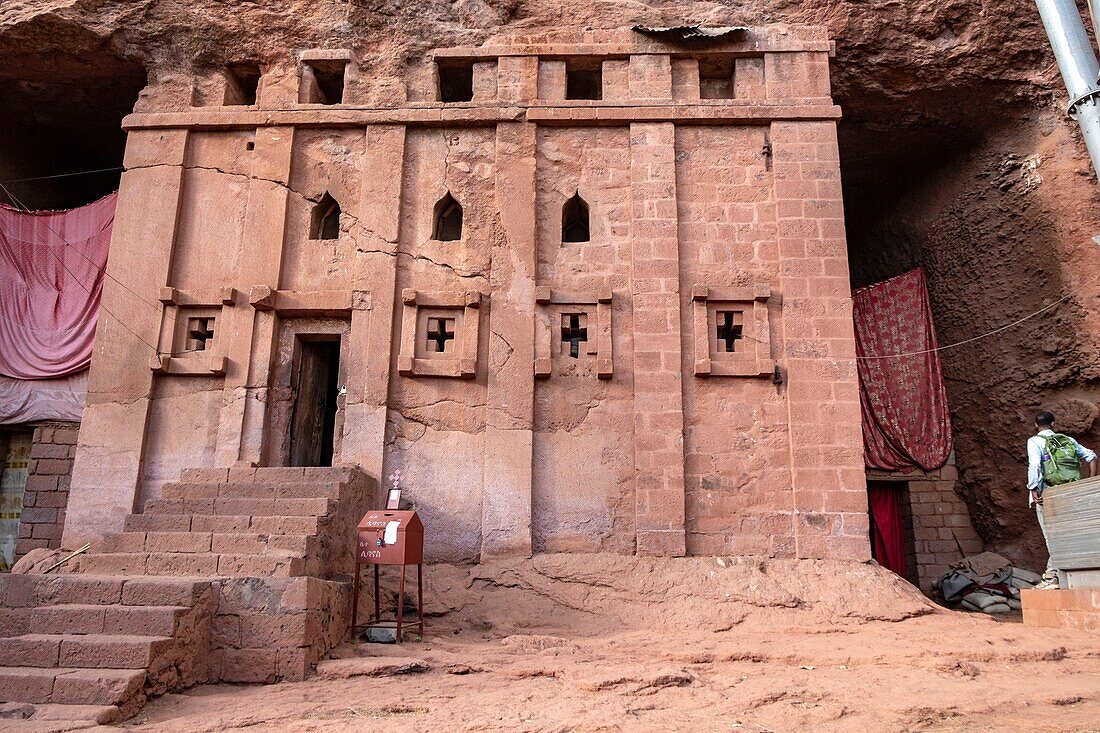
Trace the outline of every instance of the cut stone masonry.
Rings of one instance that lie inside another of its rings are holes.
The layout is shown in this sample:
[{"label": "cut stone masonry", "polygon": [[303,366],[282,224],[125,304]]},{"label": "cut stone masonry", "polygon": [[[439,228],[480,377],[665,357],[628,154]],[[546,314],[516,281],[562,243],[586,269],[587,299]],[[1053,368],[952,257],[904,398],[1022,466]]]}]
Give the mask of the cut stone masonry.
[{"label": "cut stone masonry", "polygon": [[0,574],[0,701],[94,707],[71,714],[110,722],[133,715],[148,698],[203,682],[268,682],[303,679],[317,661],[344,638],[349,628],[350,586],[346,581],[354,566],[354,529],[358,516],[379,502],[375,482],[351,468],[237,468],[184,470],[181,481],[165,487],[164,498],[149,502],[144,513],[128,516],[124,532],[103,536],[87,555],[77,557],[51,575]]}]

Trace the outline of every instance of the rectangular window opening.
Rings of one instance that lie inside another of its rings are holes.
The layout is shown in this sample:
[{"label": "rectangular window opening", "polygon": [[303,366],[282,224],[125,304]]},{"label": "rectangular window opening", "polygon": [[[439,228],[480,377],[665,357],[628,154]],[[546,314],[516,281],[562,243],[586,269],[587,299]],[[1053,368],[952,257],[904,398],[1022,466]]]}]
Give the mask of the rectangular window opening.
[{"label": "rectangular window opening", "polygon": [[701,59],[699,63],[700,99],[733,99],[735,95],[735,68],[733,59]]},{"label": "rectangular window opening", "polygon": [[566,60],[566,100],[602,100],[602,61],[597,60]]},{"label": "rectangular window opening", "polygon": [[473,98],[473,61],[467,62],[456,62],[440,63],[438,67],[439,100],[444,103],[453,103],[470,102]]},{"label": "rectangular window opening", "polygon": [[258,64],[250,63],[231,64],[227,69],[227,87],[225,105],[236,105],[251,106],[257,103],[258,88],[261,76],[261,70]]},{"label": "rectangular window opening", "polygon": [[303,63],[299,99],[299,103],[331,105],[343,103],[345,83],[345,74],[347,62],[342,60],[334,61],[312,61]]}]

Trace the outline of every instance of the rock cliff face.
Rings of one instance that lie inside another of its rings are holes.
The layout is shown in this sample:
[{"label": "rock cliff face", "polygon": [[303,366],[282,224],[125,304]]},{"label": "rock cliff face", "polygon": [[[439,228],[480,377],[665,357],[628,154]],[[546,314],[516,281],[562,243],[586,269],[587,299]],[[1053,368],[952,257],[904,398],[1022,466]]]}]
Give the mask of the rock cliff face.
[{"label": "rock cliff face", "polygon": [[[1097,340],[1098,314],[1097,251],[1089,236],[1100,232],[1096,182],[1075,126],[1065,115],[1065,95],[1032,1],[939,0],[932,2],[789,0],[746,2],[511,0],[297,2],[200,0],[7,0],[0,8],[0,95],[9,111],[0,124],[0,181],[120,165],[123,141],[118,122],[149,82],[145,104],[185,104],[191,74],[241,61],[285,66],[296,49],[324,46],[354,48],[364,74],[416,76],[426,68],[425,53],[437,45],[475,45],[498,33],[566,27],[610,28],[631,25],[803,23],[826,25],[835,41],[834,95],[845,111],[841,145],[853,286],[867,284],[918,265],[927,271],[941,343],[949,346],[1006,326],[990,336],[946,349],[944,358],[957,434],[961,488],[986,542],[1018,561],[1037,566],[1044,556],[1035,521],[1027,514],[1023,488],[1023,447],[1034,411],[1048,406],[1061,415],[1064,429],[1099,444]],[[13,194],[31,207],[78,205],[115,187],[117,171],[87,176],[10,184]],[[378,89],[378,102],[406,90]],[[1045,307],[1040,316],[1014,323]]]}]

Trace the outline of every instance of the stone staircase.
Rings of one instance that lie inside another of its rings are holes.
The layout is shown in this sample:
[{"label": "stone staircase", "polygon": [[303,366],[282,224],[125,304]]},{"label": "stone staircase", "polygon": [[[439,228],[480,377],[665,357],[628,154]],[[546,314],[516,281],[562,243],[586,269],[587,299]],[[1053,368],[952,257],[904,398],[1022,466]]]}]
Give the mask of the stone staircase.
[{"label": "stone staircase", "polygon": [[149,696],[184,688],[207,679],[203,651],[209,647],[212,594],[210,581],[176,578],[109,577],[82,575],[5,575],[0,578],[0,595],[5,600],[0,614],[0,698],[3,702],[86,706],[73,712],[72,718],[89,717],[102,723],[115,721],[135,713]]},{"label": "stone staircase", "polygon": [[149,697],[204,682],[263,682],[299,679],[347,633],[350,598],[349,583],[341,581],[354,567],[354,526],[363,512],[378,501],[376,485],[355,468],[185,469],[179,482],[164,486],[162,497],[147,502],[144,513],[127,516],[122,533],[106,535],[87,553],[52,575],[0,575],[0,704],[0,715],[93,720],[102,724],[134,715]]}]

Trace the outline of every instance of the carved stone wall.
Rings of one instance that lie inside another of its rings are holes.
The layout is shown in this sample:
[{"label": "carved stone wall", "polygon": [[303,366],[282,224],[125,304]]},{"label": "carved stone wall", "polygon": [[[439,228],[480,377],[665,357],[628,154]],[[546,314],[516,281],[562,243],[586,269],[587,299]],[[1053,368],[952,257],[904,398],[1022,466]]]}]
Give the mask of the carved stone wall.
[{"label": "carved stone wall", "polygon": [[[400,468],[406,497],[422,514],[431,559],[457,560],[540,551],[606,551],[649,554],[739,553],[863,559],[869,552],[835,122],[839,115],[828,94],[828,39],[819,27],[761,27],[686,48],[625,30],[499,38],[481,47],[439,49],[405,78],[390,78],[359,64],[358,52],[314,48],[263,70],[255,105],[227,74],[195,79],[185,102],[175,80],[152,86],[126,124],[129,140],[104,303],[109,313],[132,313],[128,328],[101,318],[65,533],[69,547],[119,527],[124,516],[189,467],[276,465],[288,460],[287,437],[301,404],[302,345],[316,339],[340,341],[333,461],[358,464],[376,478]],[[700,60],[733,76],[699,79]]]}]

